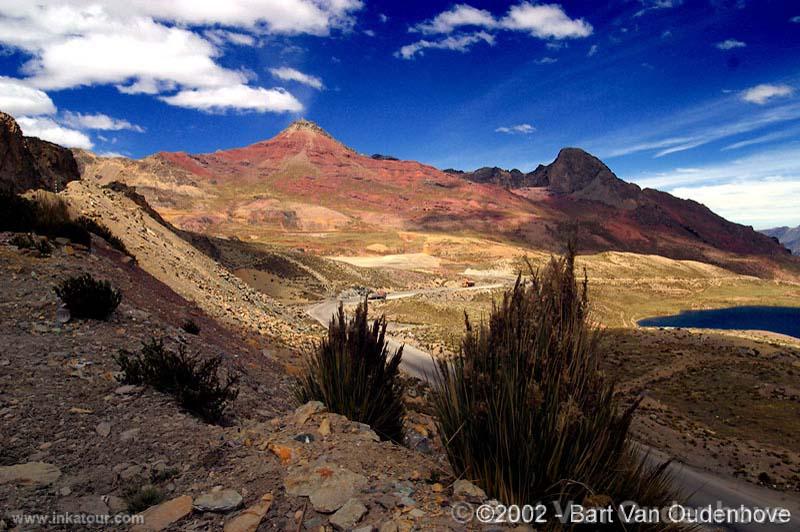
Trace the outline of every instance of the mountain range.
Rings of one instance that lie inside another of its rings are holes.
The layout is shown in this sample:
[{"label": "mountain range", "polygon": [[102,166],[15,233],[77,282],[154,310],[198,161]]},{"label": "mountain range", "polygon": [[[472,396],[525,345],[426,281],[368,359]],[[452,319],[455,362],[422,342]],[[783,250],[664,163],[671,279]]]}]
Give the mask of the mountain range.
[{"label": "mountain range", "polygon": [[[136,188],[166,220],[183,230],[213,236],[265,242],[291,242],[321,254],[360,253],[376,248],[400,252],[405,232],[473,235],[542,250],[559,251],[567,233],[577,232],[582,253],[610,250],[662,255],[678,259],[692,259],[722,265],[738,272],[765,274],[786,260],[788,251],[775,240],[748,227],[725,220],[701,204],[620,180],[601,160],[578,148],[563,148],[553,162],[526,173],[487,167],[473,172],[443,171],[421,163],[377,155],[363,155],[348,147],[312,122],[299,119],[273,138],[244,147],[203,154],[164,151],[139,160],[101,157],[84,150],[73,150],[81,174],[105,184],[117,181]],[[3,173],[13,158],[29,186],[48,175],[41,162],[30,166],[26,153],[47,152],[50,167],[68,164],[49,143],[23,137],[7,114],[0,135],[14,135],[20,147],[3,158]],[[64,175],[71,180],[75,172],[69,167]],[[64,183],[47,183],[53,188]]]},{"label": "mountain range", "polygon": [[795,255],[800,255],[800,226],[792,227],[782,226],[784,227],[780,227],[763,230],[760,232],[766,235],[775,238]]}]

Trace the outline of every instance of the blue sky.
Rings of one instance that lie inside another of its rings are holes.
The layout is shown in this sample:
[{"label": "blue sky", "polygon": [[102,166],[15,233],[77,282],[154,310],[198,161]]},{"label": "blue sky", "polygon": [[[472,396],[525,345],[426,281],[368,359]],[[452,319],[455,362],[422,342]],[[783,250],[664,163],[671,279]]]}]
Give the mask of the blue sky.
[{"label": "blue sky", "polygon": [[0,8],[0,109],[15,115],[26,133],[102,153],[141,157],[160,150],[204,152],[244,145],[271,137],[297,117],[311,118],[355,150],[419,160],[440,167],[468,169],[490,165],[527,170],[552,160],[562,146],[580,146],[601,157],[620,177],[700,201],[730,219],[759,227],[800,223],[800,4],[787,0],[619,0],[607,2],[567,1],[558,3],[331,0],[231,0],[224,2],[137,0],[4,0]]}]

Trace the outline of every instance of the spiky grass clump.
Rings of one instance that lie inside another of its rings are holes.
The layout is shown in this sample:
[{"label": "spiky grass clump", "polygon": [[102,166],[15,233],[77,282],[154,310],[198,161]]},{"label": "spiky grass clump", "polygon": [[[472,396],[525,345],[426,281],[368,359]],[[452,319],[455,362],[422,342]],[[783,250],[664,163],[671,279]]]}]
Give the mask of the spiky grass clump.
[{"label": "spiky grass clump", "polygon": [[121,382],[128,384],[149,385],[162,392],[173,395],[184,409],[210,422],[220,421],[228,404],[234,401],[238,395],[237,384],[240,378],[229,373],[223,382],[218,375],[222,360],[221,356],[203,360],[199,356],[187,354],[185,346],[180,343],[176,351],[165,348],[162,339],[150,338],[136,354],[122,349],[115,358],[122,371]]},{"label": "spiky grass clump", "polygon": [[381,438],[401,442],[403,437],[403,420],[405,413],[402,397],[404,389],[399,376],[399,367],[402,356],[402,346],[391,355],[385,338],[386,320],[383,316],[369,325],[367,299],[357,307],[353,319],[347,319],[342,304],[330,323],[327,335],[308,358],[305,373],[299,377],[295,387],[295,397],[301,404],[313,400],[322,401],[330,411],[344,415],[352,420],[368,424]]},{"label": "spiky grass clump", "polygon": [[566,257],[552,260],[541,273],[532,271],[529,282],[518,281],[493,308],[488,322],[475,327],[467,321],[461,352],[452,363],[439,362],[433,396],[439,430],[455,473],[477,482],[491,496],[509,504],[530,504],[534,501],[559,501],[564,508],[567,503],[608,499],[617,504],[630,499],[644,506],[662,506],[675,500],[665,466],[649,467],[627,438],[636,403],[624,409],[614,393],[614,385],[599,372],[599,330],[588,325],[587,280],[577,283],[574,272],[574,252],[570,250]]},{"label": "spiky grass clump", "polygon": [[113,288],[109,282],[96,280],[89,273],[81,276],[68,278],[53,289],[69,310],[72,318],[85,319],[106,320],[118,306],[122,298],[121,292]]}]

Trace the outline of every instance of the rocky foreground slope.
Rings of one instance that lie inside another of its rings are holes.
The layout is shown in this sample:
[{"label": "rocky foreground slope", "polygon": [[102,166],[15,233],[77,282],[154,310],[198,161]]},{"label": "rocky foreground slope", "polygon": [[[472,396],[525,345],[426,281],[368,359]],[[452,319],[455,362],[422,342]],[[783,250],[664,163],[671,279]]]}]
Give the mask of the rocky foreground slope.
[{"label": "rocky foreground slope", "polygon": [[[146,487],[152,499],[143,504],[145,523],[133,530],[215,530],[238,531],[316,529],[323,526],[339,529],[396,530],[449,528],[449,506],[461,497],[474,496],[474,487],[450,486],[442,455],[430,455],[430,419],[414,413],[410,428],[417,450],[382,441],[367,427],[327,412],[319,405],[309,404],[295,412],[287,376],[273,359],[271,344],[257,344],[246,332],[221,326],[215,319],[95,237],[91,251],[67,242],[60,242],[48,258],[9,245],[9,233],[0,233],[0,382],[0,529],[84,530],[87,526],[44,524],[37,516],[129,516],[132,497]],[[172,398],[146,387],[122,386],[115,379],[119,369],[112,357],[121,349],[135,350],[150,337],[164,338],[170,348],[182,344],[206,357],[223,353],[225,372],[241,375],[240,393],[223,426],[207,424],[180,410]],[[61,279],[87,272],[122,289],[123,302],[108,321],[58,321],[53,285]],[[199,335],[187,334],[179,327],[188,316],[201,326]],[[129,528],[117,523],[110,521],[114,530]]]}]

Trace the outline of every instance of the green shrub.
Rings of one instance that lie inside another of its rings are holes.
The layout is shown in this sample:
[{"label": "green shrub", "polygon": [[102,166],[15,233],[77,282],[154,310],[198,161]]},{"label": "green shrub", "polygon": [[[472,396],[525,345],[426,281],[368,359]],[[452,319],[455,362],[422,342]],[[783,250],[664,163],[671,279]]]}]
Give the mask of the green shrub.
[{"label": "green shrub", "polygon": [[80,276],[67,279],[54,288],[57,295],[64,303],[70,312],[71,317],[79,319],[87,319],[106,320],[118,306],[122,298],[121,292],[113,288],[109,281],[98,281],[89,274],[85,274]]},{"label": "green shrub", "polygon": [[368,424],[382,438],[402,442],[403,431],[404,406],[402,400],[403,386],[399,376],[399,367],[402,356],[402,347],[391,356],[385,339],[386,325],[385,317],[375,320],[370,328],[368,318],[367,299],[358,307],[352,320],[347,320],[341,303],[337,315],[332,318],[327,335],[308,358],[305,373],[298,378],[295,387],[295,397],[301,404],[315,399],[325,404],[329,410],[343,415],[352,420]]},{"label": "green shrub", "polygon": [[124,243],[112,233],[110,229],[103,224],[85,216],[81,216],[76,220],[76,224],[87,231],[96,235],[103,239],[113,248],[127,255],[131,256]]},{"label": "green shrub", "polygon": [[193,319],[188,319],[184,321],[181,327],[186,333],[194,335],[198,335],[200,332],[200,327]]},{"label": "green shrub", "polygon": [[570,251],[563,259],[552,259],[542,272],[532,272],[528,283],[520,280],[494,305],[488,321],[475,327],[467,321],[460,354],[451,362],[439,361],[433,395],[438,428],[455,474],[475,481],[491,497],[509,504],[529,504],[533,501],[568,503],[610,498],[615,504],[631,499],[643,506],[662,506],[676,499],[665,467],[647,467],[645,457],[634,449],[627,435],[637,403],[624,409],[614,392],[614,385],[599,372],[599,331],[588,324],[587,280],[577,283],[574,273],[574,251]]},{"label": "green shrub", "polygon": [[238,395],[238,376],[228,375],[223,385],[218,377],[218,371],[222,361],[221,356],[203,360],[196,355],[188,355],[184,345],[180,344],[175,352],[164,347],[163,339],[151,338],[149,342],[145,342],[139,352],[133,353],[122,349],[115,359],[122,369],[121,381],[126,384],[149,385],[159,391],[173,395],[182,407],[208,421],[215,422],[220,420],[228,403],[234,401]]}]

